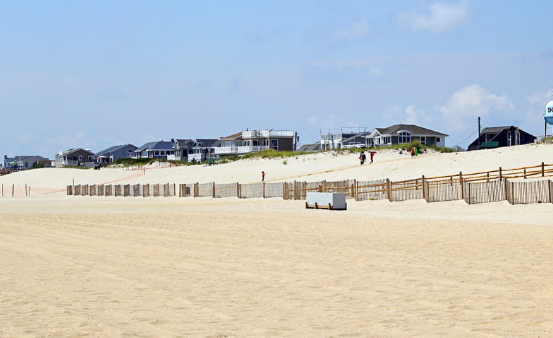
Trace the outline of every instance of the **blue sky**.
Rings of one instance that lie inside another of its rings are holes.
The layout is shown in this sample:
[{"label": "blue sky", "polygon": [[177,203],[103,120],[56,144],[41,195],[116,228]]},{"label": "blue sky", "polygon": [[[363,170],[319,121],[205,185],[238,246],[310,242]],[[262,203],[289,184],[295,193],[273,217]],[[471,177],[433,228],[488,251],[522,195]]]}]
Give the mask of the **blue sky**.
[{"label": "blue sky", "polygon": [[115,144],[130,143],[139,146],[150,141],[175,138],[216,138],[250,128],[292,129],[299,132],[301,144],[317,142],[321,130],[347,127],[376,128],[401,123],[413,123],[448,134],[447,146],[467,146],[475,137],[479,115],[483,126],[516,125],[535,135],[544,135],[543,110],[553,93],[553,2],[549,0],[521,1],[462,0],[442,1],[412,0],[377,1],[355,0],[323,0],[117,1],[7,1],[0,2],[0,110],[2,117],[0,154],[54,156],[59,150],[80,147],[98,151]]}]

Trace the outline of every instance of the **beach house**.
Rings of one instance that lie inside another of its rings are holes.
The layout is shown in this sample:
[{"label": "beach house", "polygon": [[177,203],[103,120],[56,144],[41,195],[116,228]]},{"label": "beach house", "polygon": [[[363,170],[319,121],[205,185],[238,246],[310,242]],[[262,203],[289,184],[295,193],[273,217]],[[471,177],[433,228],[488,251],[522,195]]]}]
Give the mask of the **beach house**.
[{"label": "beach house", "polygon": [[483,129],[480,133],[479,137],[468,146],[468,151],[489,148],[506,147],[508,146],[521,145],[535,142],[536,136],[530,134],[514,126],[503,126],[501,127],[488,127]]},{"label": "beach house", "polygon": [[95,163],[94,153],[89,150],[81,148],[74,149],[70,149],[61,151],[55,155],[55,166],[58,167],[76,166],[93,167]]},{"label": "beach house", "polygon": [[210,158],[214,151],[213,152],[212,146],[219,140],[215,139],[175,139],[177,140],[172,140],[174,144],[173,145],[175,152],[173,156],[167,158],[171,160],[176,160],[192,162],[202,162]]},{"label": "beach house", "polygon": [[36,155],[28,156],[16,156],[9,158],[6,154],[4,157],[4,162],[3,166],[8,169],[19,170],[29,169],[35,167],[46,167],[52,164],[50,159],[40,156]]},{"label": "beach house", "polygon": [[107,164],[122,158],[131,158],[137,148],[137,147],[131,144],[125,144],[123,145],[115,145],[98,152],[95,155],[96,162],[100,164],[102,163]]},{"label": "beach house", "polygon": [[366,138],[369,133],[368,128],[354,127],[344,127],[337,129],[325,129],[321,130],[320,139],[320,149],[325,150],[348,148],[359,148],[366,147]]},{"label": "beach house", "polygon": [[162,140],[160,141],[149,142],[135,149],[132,155],[132,158],[139,159],[139,158],[162,159],[168,159],[168,156],[175,156],[175,150],[173,147],[175,141],[164,141]]},{"label": "beach house", "polygon": [[367,137],[367,146],[384,146],[400,144],[407,144],[417,140],[424,145],[430,146],[445,147],[445,138],[449,136],[449,135],[415,125],[405,124],[398,124],[385,128],[375,128]]},{"label": "beach house", "polygon": [[278,151],[295,151],[299,141],[299,137],[297,132],[290,130],[275,130],[271,129],[249,130],[242,131],[225,137],[220,137],[218,141],[212,144],[213,154],[217,157],[233,156],[242,155],[249,153],[258,152],[263,150],[272,149]]}]

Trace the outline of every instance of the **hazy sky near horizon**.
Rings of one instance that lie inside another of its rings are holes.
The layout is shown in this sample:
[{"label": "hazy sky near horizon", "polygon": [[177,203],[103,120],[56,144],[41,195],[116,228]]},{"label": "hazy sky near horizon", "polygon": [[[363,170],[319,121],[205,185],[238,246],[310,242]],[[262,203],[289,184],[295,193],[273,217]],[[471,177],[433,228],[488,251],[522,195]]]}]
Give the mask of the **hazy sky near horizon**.
[{"label": "hazy sky near horizon", "polygon": [[400,123],[415,124],[448,134],[447,146],[467,146],[476,136],[478,115],[484,126],[516,125],[535,135],[544,135],[543,113],[545,104],[552,98],[553,78],[553,0],[520,1],[462,0],[441,1],[421,0],[370,1],[362,0],[253,0],[157,1],[123,0],[73,1],[67,0],[31,1],[5,0],[0,3],[0,110],[2,117],[0,155],[41,155],[52,159],[59,150],[79,147],[99,151],[112,145],[130,143],[139,146],[147,142],[175,138],[216,138],[247,129],[289,129],[298,131],[301,144],[317,142],[321,130],[354,127],[372,129]]}]

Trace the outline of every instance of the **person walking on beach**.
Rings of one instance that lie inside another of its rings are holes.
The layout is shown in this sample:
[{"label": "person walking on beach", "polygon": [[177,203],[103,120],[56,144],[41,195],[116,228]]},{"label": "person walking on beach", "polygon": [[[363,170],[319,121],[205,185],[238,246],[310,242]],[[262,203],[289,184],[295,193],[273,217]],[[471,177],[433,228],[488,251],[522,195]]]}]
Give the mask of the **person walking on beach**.
[{"label": "person walking on beach", "polygon": [[371,151],[369,152],[370,156],[370,163],[373,163],[373,159],[375,152]]},{"label": "person walking on beach", "polygon": [[263,182],[265,178],[265,173],[263,170],[261,174],[262,180]]},{"label": "person walking on beach", "polygon": [[361,151],[359,158],[360,160],[360,165],[363,165],[366,159],[366,153],[365,155],[364,151]]}]

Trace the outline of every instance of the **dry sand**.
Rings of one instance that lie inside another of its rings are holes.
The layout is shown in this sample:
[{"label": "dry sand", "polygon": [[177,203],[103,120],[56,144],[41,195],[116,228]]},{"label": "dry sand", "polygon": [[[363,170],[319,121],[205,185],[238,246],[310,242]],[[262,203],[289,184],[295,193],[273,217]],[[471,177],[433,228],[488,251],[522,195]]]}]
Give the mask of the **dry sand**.
[{"label": "dry sand", "polygon": [[284,201],[279,199],[141,198],[64,196],[63,189],[72,182],[88,184],[118,181],[132,183],[257,182],[263,169],[268,180],[371,179],[384,178],[399,179],[535,165],[542,162],[553,163],[553,146],[531,146],[498,150],[452,154],[429,154],[414,158],[395,152],[378,153],[372,165],[359,166],[355,155],[318,154],[283,160],[257,160],[207,167],[172,168],[141,171],[44,169],[0,177],[2,185],[33,186],[33,197],[0,197],[0,337],[439,337],[553,337],[553,204],[510,205],[505,202],[469,206],[461,201],[428,204],[421,200],[391,203],[386,201],[348,202],[348,211],[305,210],[302,201]]}]

